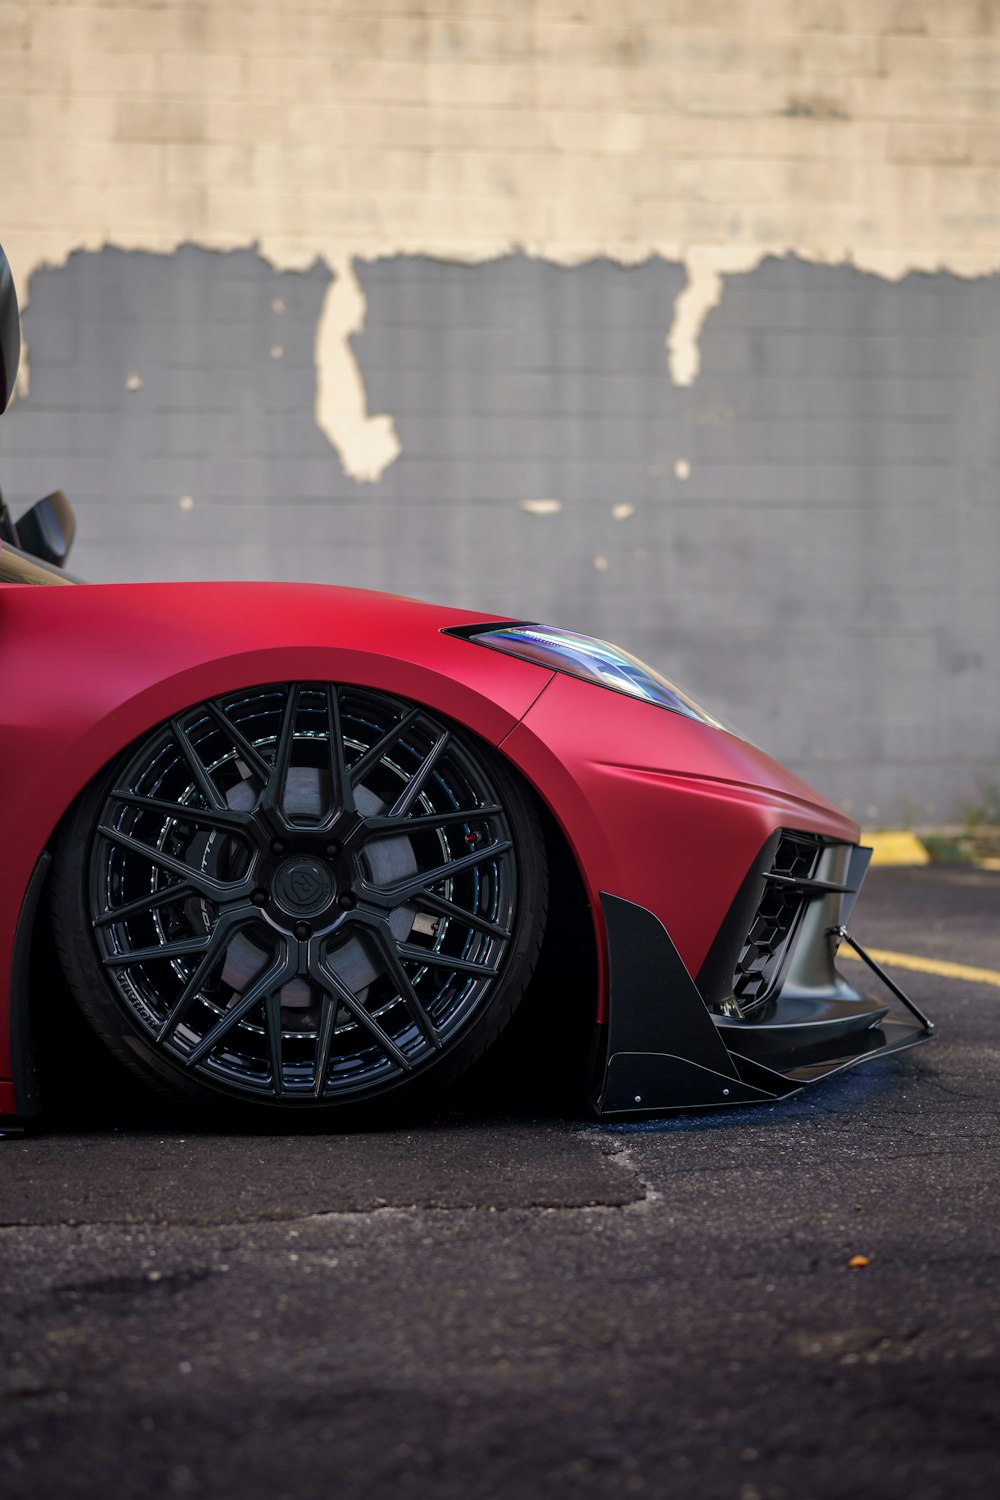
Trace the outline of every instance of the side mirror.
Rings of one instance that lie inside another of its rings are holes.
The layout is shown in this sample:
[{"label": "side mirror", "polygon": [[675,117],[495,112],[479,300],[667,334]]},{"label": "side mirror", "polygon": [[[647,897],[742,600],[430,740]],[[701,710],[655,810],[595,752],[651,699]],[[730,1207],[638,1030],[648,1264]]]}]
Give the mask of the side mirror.
[{"label": "side mirror", "polygon": [[15,524],[21,549],[42,560],[57,567],[65,566],[75,536],[76,524],[71,505],[62,491],[57,491],[36,502]]},{"label": "side mirror", "polygon": [[13,390],[19,365],[20,345],[20,332],[17,299],[10,268],[2,248],[0,246],[0,413],[6,410]]}]

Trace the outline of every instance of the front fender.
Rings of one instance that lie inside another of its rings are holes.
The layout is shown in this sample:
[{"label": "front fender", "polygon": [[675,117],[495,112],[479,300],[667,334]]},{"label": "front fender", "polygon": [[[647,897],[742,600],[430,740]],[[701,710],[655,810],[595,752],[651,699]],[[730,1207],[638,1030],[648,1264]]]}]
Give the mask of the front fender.
[{"label": "front fender", "polygon": [[466,643],[442,633],[442,626],[464,621],[462,613],[356,591],[279,585],[184,585],[94,586],[62,589],[0,588],[0,742],[4,750],[0,789],[0,1081],[11,1077],[9,1002],[16,926],[34,871],[62,817],[86,786],[136,739],[175,714],[205,698],[283,680],[314,679],[361,685],[410,698],[460,723],[496,747],[549,681],[549,671],[496,653],[469,650]]}]

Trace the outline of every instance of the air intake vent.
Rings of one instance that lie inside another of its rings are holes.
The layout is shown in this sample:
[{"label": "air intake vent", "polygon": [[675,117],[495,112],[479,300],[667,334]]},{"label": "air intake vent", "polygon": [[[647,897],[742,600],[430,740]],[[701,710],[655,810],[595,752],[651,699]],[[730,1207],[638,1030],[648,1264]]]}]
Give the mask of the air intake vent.
[{"label": "air intake vent", "polygon": [[781,836],[770,869],[765,877],[765,888],[736,965],[733,980],[733,992],[742,1018],[749,1019],[761,1010],[776,987],[787,948],[809,896],[808,884],[816,868],[822,844],[820,839],[806,834],[786,833]]}]

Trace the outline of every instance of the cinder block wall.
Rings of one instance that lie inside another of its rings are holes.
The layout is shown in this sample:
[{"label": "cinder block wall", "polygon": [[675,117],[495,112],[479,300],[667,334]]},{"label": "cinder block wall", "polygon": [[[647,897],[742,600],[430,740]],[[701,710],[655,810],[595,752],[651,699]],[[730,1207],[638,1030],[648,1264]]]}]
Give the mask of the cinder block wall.
[{"label": "cinder block wall", "polygon": [[4,187],[0,231],[21,290],[27,359],[19,397],[0,427],[0,483],[15,506],[61,485],[79,509],[78,569],[94,579],[237,576],[349,581],[562,623],[613,638],[651,660],[864,819],[942,821],[1000,777],[998,415],[1000,356],[1000,3],[996,0],[272,0],[162,5],[154,0],[0,0],[0,128]]}]

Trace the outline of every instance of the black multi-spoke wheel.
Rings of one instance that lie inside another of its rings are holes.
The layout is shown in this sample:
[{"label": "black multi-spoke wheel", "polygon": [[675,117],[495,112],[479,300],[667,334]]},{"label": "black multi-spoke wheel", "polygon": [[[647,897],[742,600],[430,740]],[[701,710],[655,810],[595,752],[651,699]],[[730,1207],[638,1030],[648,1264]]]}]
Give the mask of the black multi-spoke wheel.
[{"label": "black multi-spoke wheel", "polygon": [[141,1074],[187,1097],[313,1108],[377,1102],[454,1078],[493,1040],[523,995],[540,945],[546,902],[544,847],[536,816],[517,781],[496,755],[463,731],[413,703],[366,689],[305,681],[257,688],[199,703],[151,733],[79,803],[64,837],[54,880],[54,929],[67,977],[83,1010],[115,1051]]}]

